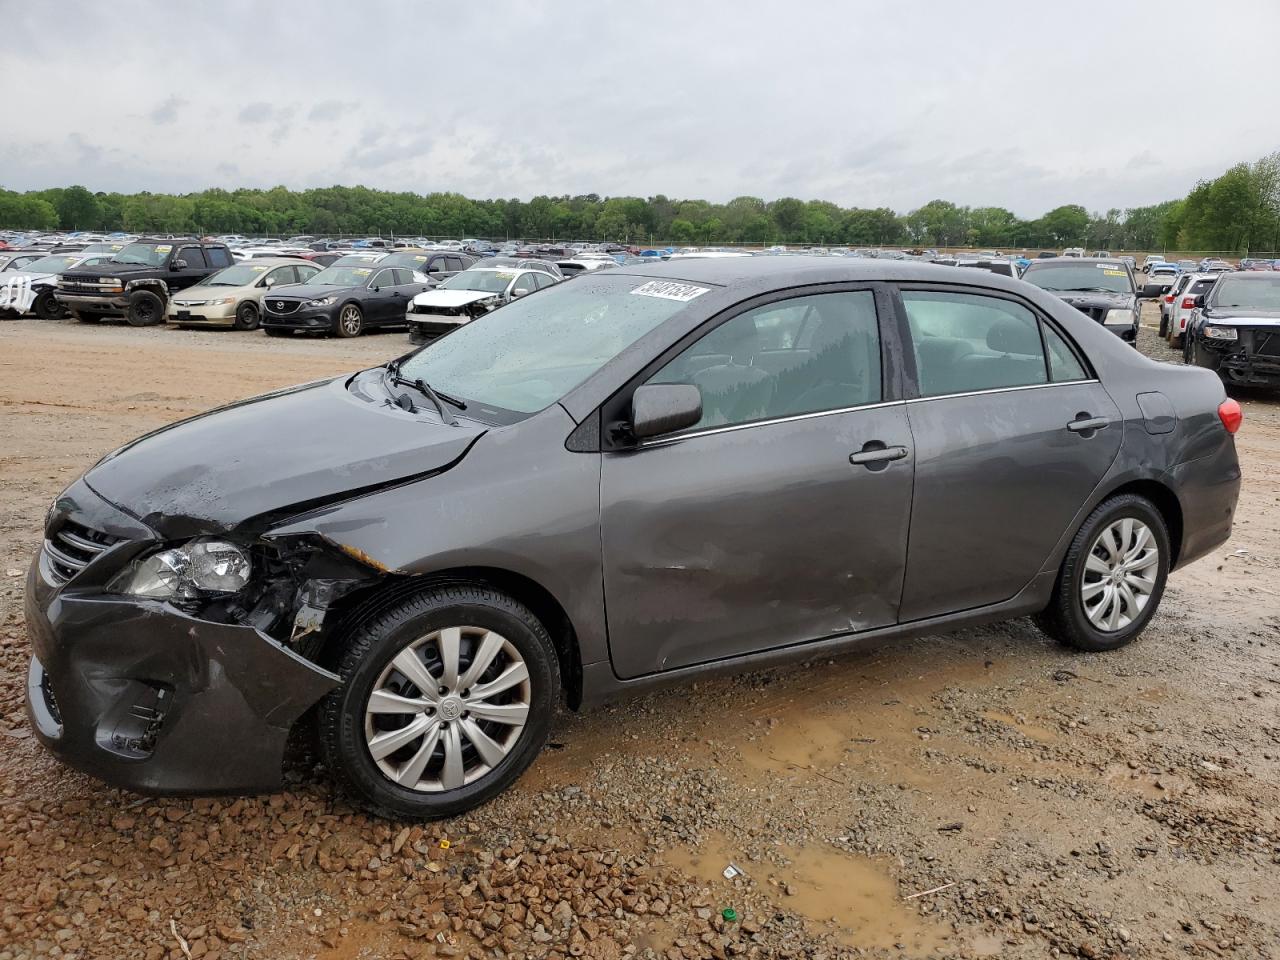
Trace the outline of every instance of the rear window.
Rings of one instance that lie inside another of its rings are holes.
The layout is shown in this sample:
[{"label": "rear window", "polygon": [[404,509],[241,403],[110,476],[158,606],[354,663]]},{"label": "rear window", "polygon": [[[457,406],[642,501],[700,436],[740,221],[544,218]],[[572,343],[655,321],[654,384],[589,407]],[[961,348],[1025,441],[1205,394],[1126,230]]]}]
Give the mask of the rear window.
[{"label": "rear window", "polygon": [[1201,295],[1210,289],[1216,281],[1212,279],[1202,279],[1194,282],[1188,293],[1191,295]]}]

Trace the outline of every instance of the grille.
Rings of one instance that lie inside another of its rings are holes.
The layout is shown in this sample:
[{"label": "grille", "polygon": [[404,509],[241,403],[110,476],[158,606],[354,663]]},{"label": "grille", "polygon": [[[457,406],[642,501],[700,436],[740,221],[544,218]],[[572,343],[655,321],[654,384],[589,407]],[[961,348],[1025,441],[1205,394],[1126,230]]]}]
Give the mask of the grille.
[{"label": "grille", "polygon": [[51,536],[45,539],[43,547],[51,568],[60,583],[65,583],[81,571],[103,551],[117,543],[119,539],[66,520]]},{"label": "grille", "polygon": [[1100,323],[1104,321],[1109,308],[1095,308],[1077,307],[1076,309],[1088,316],[1093,320]]},{"label": "grille", "polygon": [[300,301],[294,301],[270,299],[266,301],[268,310],[272,313],[279,315],[286,315],[294,312],[301,306]]},{"label": "grille", "polygon": [[1280,357],[1280,333],[1267,333],[1255,332],[1255,353],[1262,356],[1275,357]]}]

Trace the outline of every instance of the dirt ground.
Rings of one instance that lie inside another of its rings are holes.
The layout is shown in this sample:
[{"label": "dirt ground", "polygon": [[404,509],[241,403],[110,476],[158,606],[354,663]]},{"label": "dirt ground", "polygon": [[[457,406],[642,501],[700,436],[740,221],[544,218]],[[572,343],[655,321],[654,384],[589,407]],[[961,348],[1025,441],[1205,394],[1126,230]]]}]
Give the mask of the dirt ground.
[{"label": "dirt ground", "polygon": [[[1246,418],[1238,442],[1245,478],[1234,536],[1226,546],[1173,576],[1159,614],[1139,643],[1112,654],[1085,656],[1054,646],[1026,620],[909,642],[873,644],[840,659],[719,680],[556,720],[551,746],[511,792],[471,815],[426,826],[369,819],[337,797],[304,749],[290,761],[287,791],[271,797],[151,800],[112,789],[61,767],[29,735],[22,702],[29,651],[21,616],[22,578],[51,498],[104,453],[145,430],[233,399],[386,360],[406,348],[402,333],[344,341],[284,341],[246,334],[17,321],[0,327],[0,957],[196,958],[649,957],[1280,957],[1280,420],[1280,396],[1240,395]],[[1164,360],[1174,354],[1145,330],[1142,348]]]}]

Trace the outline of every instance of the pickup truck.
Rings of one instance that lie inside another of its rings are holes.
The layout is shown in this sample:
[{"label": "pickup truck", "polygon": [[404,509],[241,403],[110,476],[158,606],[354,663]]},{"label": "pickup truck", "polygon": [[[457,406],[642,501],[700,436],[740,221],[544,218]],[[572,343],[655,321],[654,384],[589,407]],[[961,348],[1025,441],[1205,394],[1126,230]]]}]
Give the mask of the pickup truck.
[{"label": "pickup truck", "polygon": [[110,262],[90,267],[77,267],[59,276],[55,294],[58,302],[81,322],[96,323],[106,317],[122,317],[133,327],[164,323],[170,294],[194,285],[216,271],[232,265],[233,260],[226,244],[189,239],[142,239],[122,247]]}]

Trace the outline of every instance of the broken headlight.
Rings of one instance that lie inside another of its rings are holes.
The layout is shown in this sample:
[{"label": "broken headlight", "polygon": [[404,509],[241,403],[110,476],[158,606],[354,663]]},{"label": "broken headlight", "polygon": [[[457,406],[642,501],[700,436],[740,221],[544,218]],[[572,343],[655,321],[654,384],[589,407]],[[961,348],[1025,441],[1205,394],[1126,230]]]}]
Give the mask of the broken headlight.
[{"label": "broken headlight", "polygon": [[1238,333],[1236,329],[1232,327],[1207,325],[1203,327],[1203,335],[1208,339],[1233,341],[1238,339]]},{"label": "broken headlight", "polygon": [[233,594],[240,591],[248,584],[252,568],[248,552],[235,544],[217,540],[194,540],[181,546],[165,549],[140,559],[114,579],[108,589],[114,592],[149,598],[189,600],[201,597]]}]

